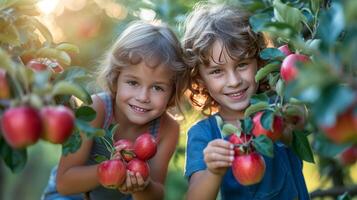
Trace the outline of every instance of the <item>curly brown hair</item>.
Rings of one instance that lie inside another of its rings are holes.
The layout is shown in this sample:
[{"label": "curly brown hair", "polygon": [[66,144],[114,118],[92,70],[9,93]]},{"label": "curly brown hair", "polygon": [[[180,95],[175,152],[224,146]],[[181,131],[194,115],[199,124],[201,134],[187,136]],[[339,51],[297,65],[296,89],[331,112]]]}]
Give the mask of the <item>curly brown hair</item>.
[{"label": "curly brown hair", "polygon": [[186,51],[188,62],[191,68],[188,90],[189,98],[193,106],[201,108],[203,114],[208,115],[217,110],[218,104],[209,94],[205,87],[200,84],[199,66],[202,65],[208,66],[211,55],[212,46],[217,39],[223,43],[222,52],[224,47],[232,59],[237,60],[248,58],[256,58],[260,67],[263,61],[260,59],[259,55],[260,51],[266,47],[267,41],[263,34],[253,32],[249,23],[250,13],[236,7],[227,5],[197,4],[194,9],[187,18],[184,26],[185,32],[183,38],[183,47]]}]

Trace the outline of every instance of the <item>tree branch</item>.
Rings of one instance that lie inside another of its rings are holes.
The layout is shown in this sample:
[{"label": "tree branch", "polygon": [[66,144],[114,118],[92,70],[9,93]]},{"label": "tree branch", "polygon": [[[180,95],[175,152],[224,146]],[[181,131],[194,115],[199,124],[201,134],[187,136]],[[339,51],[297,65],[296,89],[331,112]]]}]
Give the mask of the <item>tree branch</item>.
[{"label": "tree branch", "polygon": [[357,195],[357,185],[351,185],[347,186],[341,186],[335,187],[328,189],[324,190],[318,189],[310,193],[310,197],[312,198],[321,197],[328,197],[326,196],[332,197],[336,197],[343,194],[343,193],[348,192],[348,193],[350,196],[354,196]]}]

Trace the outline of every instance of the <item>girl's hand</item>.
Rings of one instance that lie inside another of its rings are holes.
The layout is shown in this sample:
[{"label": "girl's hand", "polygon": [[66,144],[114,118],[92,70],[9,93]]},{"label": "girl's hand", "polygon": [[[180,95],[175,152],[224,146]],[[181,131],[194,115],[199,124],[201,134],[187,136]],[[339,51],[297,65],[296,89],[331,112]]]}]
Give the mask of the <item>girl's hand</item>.
[{"label": "girl's hand", "polygon": [[209,142],[203,152],[204,154],[204,160],[207,166],[207,168],[211,173],[219,175],[224,175],[224,174],[229,166],[230,167],[234,158],[233,144],[229,142],[222,139],[216,139],[210,142]]},{"label": "girl's hand", "polygon": [[127,174],[125,182],[117,189],[122,193],[127,194],[131,194],[139,191],[143,191],[147,186],[150,182],[150,178],[149,176],[145,182],[143,178],[139,173],[133,174],[135,173],[128,170],[127,169]]}]

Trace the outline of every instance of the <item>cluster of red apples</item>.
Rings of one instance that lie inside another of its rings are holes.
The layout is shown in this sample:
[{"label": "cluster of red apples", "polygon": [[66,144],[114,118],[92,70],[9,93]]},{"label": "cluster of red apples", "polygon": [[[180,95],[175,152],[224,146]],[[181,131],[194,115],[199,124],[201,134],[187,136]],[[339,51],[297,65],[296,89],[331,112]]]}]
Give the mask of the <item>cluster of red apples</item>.
[{"label": "cluster of red apples", "polygon": [[[100,164],[97,169],[97,174],[100,184],[105,187],[112,189],[116,189],[124,183],[127,176],[127,169],[135,174],[139,173],[145,181],[149,177],[150,169],[147,161],[153,157],[156,153],[157,149],[157,143],[154,137],[149,133],[144,133],[137,137],[134,143],[132,141],[125,139],[120,139],[114,143],[115,153],[114,151],[112,158],[101,163]],[[115,148],[116,147],[121,147],[119,148]]]},{"label": "cluster of red apples", "polygon": [[39,110],[30,106],[22,105],[23,106],[8,108],[3,114],[1,118],[1,123],[2,135],[8,144],[13,148],[18,149],[25,148],[30,145],[34,144],[41,138],[55,144],[61,144],[65,142],[72,133],[74,126],[75,117],[71,109],[61,105],[57,106],[47,106],[43,107]]},{"label": "cluster of red apples", "polygon": [[[353,114],[353,108],[357,105],[353,104],[347,109],[342,113],[338,115],[335,123],[330,125],[319,125],[320,128],[330,140],[337,144],[346,143],[353,141],[357,141],[357,114]],[[301,54],[292,53],[287,45],[284,45],[278,48],[278,49],[283,52],[286,56],[283,61],[280,70],[280,74],[283,80],[288,83],[296,79],[298,72],[297,62],[304,63],[311,61],[308,56]],[[357,99],[354,100],[357,101]]]}]

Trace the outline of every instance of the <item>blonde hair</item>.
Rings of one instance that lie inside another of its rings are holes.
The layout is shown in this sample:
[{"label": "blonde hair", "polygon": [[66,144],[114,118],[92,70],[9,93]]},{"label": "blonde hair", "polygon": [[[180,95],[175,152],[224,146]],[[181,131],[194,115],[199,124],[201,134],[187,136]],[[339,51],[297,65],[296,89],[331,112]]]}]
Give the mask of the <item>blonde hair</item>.
[{"label": "blonde hair", "polygon": [[188,69],[183,57],[183,52],[179,41],[173,32],[166,25],[155,25],[147,22],[139,21],[134,21],[123,31],[114,44],[108,51],[98,72],[98,81],[104,90],[110,93],[114,97],[118,77],[122,68],[138,64],[143,61],[150,67],[155,67],[162,64],[170,68],[174,72],[173,83],[173,93],[170,101],[169,106],[175,105],[179,107],[179,103],[184,91],[187,87]]},{"label": "blonde hair", "polygon": [[211,52],[214,42],[218,40],[222,42],[223,46],[221,52],[225,48],[230,57],[234,60],[249,58],[256,58],[259,64],[261,62],[259,55],[260,51],[266,46],[266,41],[262,33],[254,33],[249,24],[249,18],[250,14],[236,7],[226,5],[198,4],[187,18],[184,26],[185,32],[183,38],[183,45],[188,57],[188,62],[191,68],[190,80],[188,88],[190,101],[196,107],[201,108],[204,115],[209,115],[219,107],[218,103],[211,97],[206,89],[198,81],[200,77],[198,69],[201,64],[207,66],[211,57]]}]

